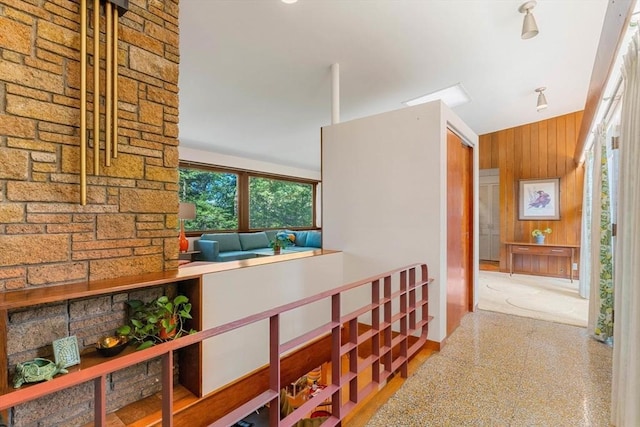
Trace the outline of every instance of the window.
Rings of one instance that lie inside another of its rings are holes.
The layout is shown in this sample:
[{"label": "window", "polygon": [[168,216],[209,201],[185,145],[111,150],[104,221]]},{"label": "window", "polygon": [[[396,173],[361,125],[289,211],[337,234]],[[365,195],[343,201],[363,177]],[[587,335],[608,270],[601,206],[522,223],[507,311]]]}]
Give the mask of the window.
[{"label": "window", "polygon": [[180,167],[179,171],[180,183],[180,202],[190,202],[196,204],[196,220],[185,221],[185,231],[206,230],[237,230],[239,225],[238,204],[238,175],[233,173],[210,170],[187,168]]},{"label": "window", "polygon": [[180,202],[193,202],[196,206],[196,220],[185,221],[185,230],[193,235],[206,231],[245,231],[282,228],[302,229],[315,227],[315,198],[317,182],[300,179],[268,175],[252,172],[200,165],[182,164],[179,169],[180,185]]},{"label": "window", "polygon": [[251,176],[249,180],[249,228],[253,229],[313,227],[313,205],[314,185],[307,183],[302,183],[276,179]]}]

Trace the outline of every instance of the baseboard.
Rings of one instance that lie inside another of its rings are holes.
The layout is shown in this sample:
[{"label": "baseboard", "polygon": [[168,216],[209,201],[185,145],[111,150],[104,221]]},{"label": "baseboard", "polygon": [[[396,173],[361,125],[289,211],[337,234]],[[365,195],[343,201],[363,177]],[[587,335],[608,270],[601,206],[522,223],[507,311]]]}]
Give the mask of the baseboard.
[{"label": "baseboard", "polygon": [[425,346],[428,349],[435,351],[441,351],[441,349],[445,346],[446,342],[446,338],[445,338],[440,342],[429,340],[426,341]]}]

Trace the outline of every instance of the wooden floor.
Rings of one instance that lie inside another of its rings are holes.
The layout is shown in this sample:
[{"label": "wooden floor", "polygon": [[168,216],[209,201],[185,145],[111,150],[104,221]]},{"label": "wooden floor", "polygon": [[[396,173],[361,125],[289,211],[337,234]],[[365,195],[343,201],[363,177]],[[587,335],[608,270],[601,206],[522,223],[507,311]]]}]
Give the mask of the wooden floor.
[{"label": "wooden floor", "polygon": [[[107,415],[107,427],[122,427],[126,426],[143,427],[157,425],[161,420],[161,392],[136,402]],[[359,427],[364,426],[382,404],[386,402],[400,387],[405,381],[397,375],[388,381],[386,386],[360,403],[353,412],[346,417],[342,424],[352,427]],[[199,399],[182,386],[178,384],[174,390],[174,411],[186,409]],[[434,352],[426,347],[417,353],[409,363],[409,373],[410,375]],[[84,427],[92,427],[94,423],[89,423]]]}]

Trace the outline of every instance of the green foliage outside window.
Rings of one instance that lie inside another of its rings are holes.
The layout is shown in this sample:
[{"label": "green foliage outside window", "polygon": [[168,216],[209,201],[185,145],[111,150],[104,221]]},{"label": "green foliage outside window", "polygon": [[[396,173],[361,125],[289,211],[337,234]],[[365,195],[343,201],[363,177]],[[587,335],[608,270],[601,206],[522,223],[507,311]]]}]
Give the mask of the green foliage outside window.
[{"label": "green foliage outside window", "polygon": [[196,203],[196,220],[185,221],[185,227],[186,231],[197,230],[234,230],[238,228],[238,175],[233,173],[209,171],[197,169],[179,168],[180,180],[180,201]]},{"label": "green foliage outside window", "polygon": [[249,184],[249,228],[254,229],[309,227],[313,227],[313,192],[314,188],[313,184],[302,183],[259,177],[250,177]]},{"label": "green foliage outside window", "polygon": [[[282,228],[307,228],[314,227],[314,201],[315,183],[278,179],[255,175],[250,172],[230,170],[211,170],[181,166],[179,170],[180,202],[190,202],[196,204],[196,219],[185,221],[185,231],[210,231],[271,229]],[[247,198],[249,202],[248,206],[241,205]],[[247,191],[248,197],[242,196]]]}]

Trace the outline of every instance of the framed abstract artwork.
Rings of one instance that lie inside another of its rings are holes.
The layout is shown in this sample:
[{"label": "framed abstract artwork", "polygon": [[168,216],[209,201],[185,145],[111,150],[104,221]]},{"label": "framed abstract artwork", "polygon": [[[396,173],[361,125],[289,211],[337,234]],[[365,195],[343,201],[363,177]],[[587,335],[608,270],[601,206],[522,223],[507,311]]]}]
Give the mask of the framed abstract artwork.
[{"label": "framed abstract artwork", "polygon": [[560,178],[549,178],[547,179],[527,179],[519,180],[519,191],[518,195],[519,213],[519,220],[560,220]]}]

